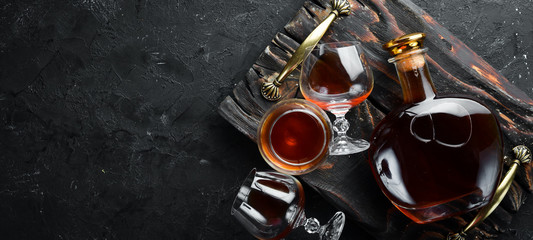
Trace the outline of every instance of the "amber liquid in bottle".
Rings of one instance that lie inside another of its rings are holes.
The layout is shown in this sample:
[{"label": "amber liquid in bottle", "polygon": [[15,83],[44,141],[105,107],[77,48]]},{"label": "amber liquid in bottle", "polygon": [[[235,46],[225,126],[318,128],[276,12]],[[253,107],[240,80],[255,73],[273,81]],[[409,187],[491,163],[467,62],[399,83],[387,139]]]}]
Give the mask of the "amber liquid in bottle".
[{"label": "amber liquid in bottle", "polygon": [[495,117],[485,106],[472,99],[457,96],[451,97],[437,96],[424,57],[424,50],[418,49],[404,55],[397,55],[396,65],[404,96],[404,104],[387,115],[374,130],[369,151],[369,161],[378,184],[394,205],[407,216],[417,223],[427,223],[466,212],[486,205],[492,198],[501,174],[502,164],[502,143],[499,126]]}]

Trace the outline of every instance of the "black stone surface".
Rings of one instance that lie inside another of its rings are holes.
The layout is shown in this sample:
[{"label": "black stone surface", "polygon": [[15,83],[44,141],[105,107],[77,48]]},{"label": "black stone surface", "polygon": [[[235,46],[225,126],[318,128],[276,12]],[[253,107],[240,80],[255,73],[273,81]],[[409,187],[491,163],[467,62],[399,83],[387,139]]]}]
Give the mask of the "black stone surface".
[{"label": "black stone surface", "polygon": [[[269,41],[292,18],[304,0],[290,1],[225,1],[221,0],[115,1],[111,0],[31,1],[0,2],[0,170],[0,239],[251,239],[250,235],[230,216],[229,210],[239,184],[251,168],[269,169],[260,156],[254,143],[241,134],[217,114],[217,106],[243,76]],[[529,95],[533,96],[531,68],[533,62],[533,3],[529,0],[460,0],[434,1],[414,0],[418,4]],[[512,226],[499,239],[532,239],[533,201],[529,199],[513,220]],[[324,221],[336,211],[307,187],[307,213]],[[372,239],[354,224],[349,222],[341,239]],[[299,230],[290,239],[304,239]]]}]

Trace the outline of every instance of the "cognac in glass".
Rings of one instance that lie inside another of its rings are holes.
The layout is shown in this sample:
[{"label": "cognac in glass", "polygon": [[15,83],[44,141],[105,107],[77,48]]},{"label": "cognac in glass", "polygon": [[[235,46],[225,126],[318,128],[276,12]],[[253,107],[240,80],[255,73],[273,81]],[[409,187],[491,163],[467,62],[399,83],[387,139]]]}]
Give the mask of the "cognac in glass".
[{"label": "cognac in glass", "polygon": [[314,218],[306,218],[304,211],[304,203],[305,201],[303,188],[300,182],[292,176],[272,171],[264,172],[253,169],[249,174],[240,188],[232,206],[231,213],[251,234],[260,239],[266,239],[275,240],[282,239],[288,235],[293,229],[302,226],[309,233],[318,235],[321,240],[338,240],[344,227],[345,217],[344,213],[338,212],[329,220],[327,224],[321,226],[318,220]]},{"label": "cognac in glass", "polygon": [[428,70],[424,55],[426,50],[422,46],[425,36],[422,32],[403,36],[393,40],[383,46],[394,56],[388,62],[394,62],[402,88],[404,101],[403,105],[392,111],[380,122],[372,134],[369,152],[369,161],[378,184],[384,193],[400,211],[417,223],[431,222],[479,208],[489,203],[494,193],[502,171],[502,142],[499,125],[495,117],[487,107],[470,98],[459,96],[441,96],[437,94]]},{"label": "cognac in glass", "polygon": [[360,152],[368,149],[369,143],[362,139],[353,139],[347,136],[346,132],[349,130],[349,122],[344,116],[350,109],[364,101],[369,95],[373,88],[373,74],[368,64],[363,50],[359,42],[351,41],[349,42],[334,42],[319,44],[316,49],[307,49],[312,53],[303,61],[300,79],[300,90],[305,98],[335,115],[335,120],[332,125],[336,135],[330,146],[330,155],[346,155]]},{"label": "cognac in glass", "polygon": [[281,101],[272,107],[264,115],[260,123],[258,130],[258,144],[259,150],[264,159],[271,167],[280,172],[292,175],[298,175],[307,173],[315,169],[326,158],[332,134],[331,124],[325,112],[313,103],[302,99],[291,99]]}]

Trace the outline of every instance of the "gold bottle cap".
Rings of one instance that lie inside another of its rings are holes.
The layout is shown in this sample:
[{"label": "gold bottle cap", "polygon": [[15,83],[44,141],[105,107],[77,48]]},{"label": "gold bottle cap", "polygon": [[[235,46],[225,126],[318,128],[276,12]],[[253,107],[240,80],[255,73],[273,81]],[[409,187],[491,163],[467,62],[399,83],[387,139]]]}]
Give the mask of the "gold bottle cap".
[{"label": "gold bottle cap", "polygon": [[388,42],[383,45],[383,49],[388,50],[391,55],[395,56],[399,54],[404,53],[411,50],[419,49],[423,48],[423,43],[426,35],[423,33],[411,33],[394,39]]}]

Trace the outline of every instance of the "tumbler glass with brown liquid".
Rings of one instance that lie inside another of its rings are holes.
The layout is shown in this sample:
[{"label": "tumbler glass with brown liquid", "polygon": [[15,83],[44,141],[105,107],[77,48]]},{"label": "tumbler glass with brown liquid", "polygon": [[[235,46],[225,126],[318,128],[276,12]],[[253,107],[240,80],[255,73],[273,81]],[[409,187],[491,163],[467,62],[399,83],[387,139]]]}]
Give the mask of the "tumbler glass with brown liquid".
[{"label": "tumbler glass with brown liquid", "polygon": [[369,161],[378,184],[385,194],[400,211],[417,223],[427,223],[459,214],[481,207],[489,203],[496,189],[502,170],[502,141],[499,126],[496,118],[487,107],[470,98],[455,95],[446,97],[437,95],[424,57],[426,50],[422,46],[425,36],[422,32],[403,36],[393,40],[384,45],[394,57],[388,61],[395,63],[403,93],[404,101],[403,105],[392,111],[378,124],[371,138],[371,146],[369,150]]},{"label": "tumbler glass with brown liquid", "polygon": [[258,138],[257,143],[261,154],[265,160],[271,167],[280,172],[292,175],[298,175],[310,172],[320,165],[325,159],[328,153],[328,148],[332,135],[331,124],[326,114],[316,105],[308,101],[301,99],[291,99],[281,101],[275,105],[265,113],[260,123],[258,130]]}]

